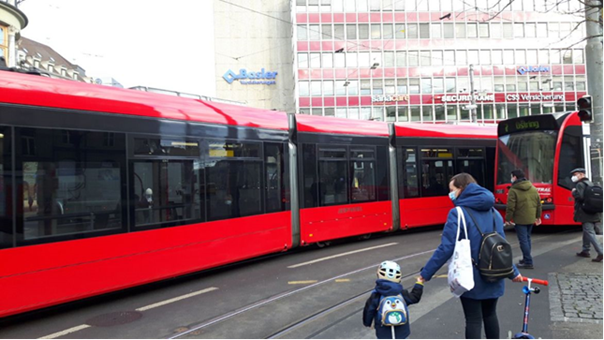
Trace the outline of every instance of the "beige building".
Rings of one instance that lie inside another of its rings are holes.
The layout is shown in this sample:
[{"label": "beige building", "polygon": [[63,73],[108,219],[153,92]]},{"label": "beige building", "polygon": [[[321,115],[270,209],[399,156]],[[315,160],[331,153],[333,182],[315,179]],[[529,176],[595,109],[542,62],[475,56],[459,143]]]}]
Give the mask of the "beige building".
[{"label": "beige building", "polygon": [[[289,1],[238,1],[233,5],[220,1],[214,1],[215,60],[216,78],[216,96],[244,102],[248,106],[266,109],[273,109],[289,112],[295,112],[295,100],[294,95],[295,77],[293,68],[294,52],[293,41],[292,12]],[[267,19],[259,21],[259,17]]]},{"label": "beige building", "polygon": [[19,10],[16,6],[19,1],[17,0],[0,0],[0,57],[4,58],[7,67],[15,67],[17,64],[16,41],[20,38],[20,31],[27,26],[28,20],[24,13]]}]

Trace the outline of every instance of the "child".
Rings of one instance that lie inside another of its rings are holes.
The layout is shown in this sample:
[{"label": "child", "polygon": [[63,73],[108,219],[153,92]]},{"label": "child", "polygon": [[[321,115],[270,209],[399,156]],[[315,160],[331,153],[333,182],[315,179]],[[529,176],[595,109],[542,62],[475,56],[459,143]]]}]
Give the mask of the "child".
[{"label": "child", "polygon": [[[363,312],[363,325],[370,328],[373,322],[375,326],[376,336],[379,339],[406,339],[410,334],[410,330],[407,305],[418,303],[420,301],[423,291],[423,281],[419,278],[410,293],[401,286],[401,273],[400,266],[396,263],[392,261],[385,261],[378,266],[377,274],[376,287],[372,292],[365,305]],[[393,318],[397,320],[398,325],[394,326],[387,326],[382,324],[383,314],[388,309],[402,310],[396,314],[403,315],[402,322],[398,315]],[[393,299],[388,298],[392,303],[392,307],[388,306],[384,307],[382,303],[388,297],[393,297]],[[396,298],[396,296],[402,296],[404,303]],[[396,306],[397,302],[401,305]]]}]

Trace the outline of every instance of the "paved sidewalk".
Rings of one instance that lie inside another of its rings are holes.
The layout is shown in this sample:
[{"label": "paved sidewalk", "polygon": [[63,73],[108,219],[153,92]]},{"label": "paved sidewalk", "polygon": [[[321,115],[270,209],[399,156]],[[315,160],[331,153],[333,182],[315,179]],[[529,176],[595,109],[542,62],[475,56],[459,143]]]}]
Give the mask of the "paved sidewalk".
[{"label": "paved sidewalk", "polygon": [[550,313],[552,321],[560,321],[602,324],[602,291],[603,287],[602,282],[603,278],[601,274],[561,273],[549,273],[550,291]]}]

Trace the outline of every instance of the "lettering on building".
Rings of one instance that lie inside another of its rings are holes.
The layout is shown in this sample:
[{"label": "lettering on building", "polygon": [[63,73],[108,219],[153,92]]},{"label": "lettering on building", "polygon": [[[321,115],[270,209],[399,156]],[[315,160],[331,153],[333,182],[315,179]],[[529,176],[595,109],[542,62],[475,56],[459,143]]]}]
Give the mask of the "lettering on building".
[{"label": "lettering on building", "polygon": [[249,72],[245,69],[240,69],[238,74],[234,73],[232,70],[228,70],[223,76],[223,78],[227,83],[231,84],[238,79],[242,85],[253,85],[257,84],[270,85],[276,84],[275,78],[279,72],[268,72],[263,68],[258,72]]},{"label": "lettering on building", "polygon": [[402,102],[400,101],[408,102],[409,100],[409,95],[404,94],[402,95],[396,94],[398,95],[376,95],[372,96],[372,103],[387,102]]},{"label": "lettering on building", "polygon": [[550,67],[542,66],[522,66],[517,69],[517,72],[521,75],[523,75],[529,73],[535,73],[550,72]]},{"label": "lettering on building", "polygon": [[[472,96],[468,94],[463,94],[465,95],[444,95],[441,97],[441,101],[446,103],[447,102],[468,102],[472,100]],[[486,94],[484,95],[474,95],[474,100],[478,102],[485,101],[489,102],[495,101],[495,95],[493,94]]]}]

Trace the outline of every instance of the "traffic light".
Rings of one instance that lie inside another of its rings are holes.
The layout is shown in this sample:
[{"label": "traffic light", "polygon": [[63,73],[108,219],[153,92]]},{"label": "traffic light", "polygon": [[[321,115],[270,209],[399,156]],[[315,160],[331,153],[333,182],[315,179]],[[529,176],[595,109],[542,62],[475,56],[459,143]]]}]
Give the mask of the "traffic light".
[{"label": "traffic light", "polygon": [[577,101],[577,104],[579,109],[578,114],[581,121],[591,121],[592,119],[593,106],[592,105],[592,100],[591,96],[587,95],[584,96]]}]

